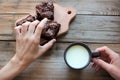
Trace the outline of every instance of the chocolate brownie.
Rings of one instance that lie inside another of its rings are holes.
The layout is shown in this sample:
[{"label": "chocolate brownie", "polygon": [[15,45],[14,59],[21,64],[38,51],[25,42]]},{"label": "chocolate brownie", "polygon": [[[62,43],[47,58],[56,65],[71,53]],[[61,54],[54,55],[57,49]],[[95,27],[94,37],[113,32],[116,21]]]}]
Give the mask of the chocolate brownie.
[{"label": "chocolate brownie", "polygon": [[40,20],[40,21],[45,18],[47,18],[51,20],[55,19],[54,18],[54,7],[53,2],[42,2],[41,4],[37,5],[36,6],[36,12],[37,16],[36,14],[38,20]]},{"label": "chocolate brownie", "polygon": [[50,40],[54,38],[56,38],[57,35],[61,26],[60,24],[55,21],[49,21],[51,20],[47,21],[47,22],[44,27],[42,32],[42,36],[41,36],[43,39]]},{"label": "chocolate brownie", "polygon": [[61,25],[52,19],[54,19],[54,6],[52,2],[42,2],[42,3],[36,6],[36,15],[35,16],[29,15],[23,19],[17,22],[16,24],[17,26],[21,25],[27,21],[33,22],[33,21],[37,20],[41,21],[42,19],[47,18],[50,20],[48,21],[47,21],[44,27],[42,32],[41,37],[42,38],[46,40],[52,40],[50,39],[56,38],[57,35],[60,29]]},{"label": "chocolate brownie", "polygon": [[31,15],[29,15],[27,16],[23,19],[17,22],[16,25],[17,26],[21,25],[27,21],[32,22],[35,20],[35,17]]}]

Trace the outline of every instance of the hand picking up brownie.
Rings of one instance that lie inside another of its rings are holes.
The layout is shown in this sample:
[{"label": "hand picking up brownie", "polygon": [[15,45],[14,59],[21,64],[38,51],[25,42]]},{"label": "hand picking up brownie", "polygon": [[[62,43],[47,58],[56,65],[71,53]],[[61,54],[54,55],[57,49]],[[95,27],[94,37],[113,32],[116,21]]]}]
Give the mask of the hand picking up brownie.
[{"label": "hand picking up brownie", "polygon": [[55,21],[54,20],[54,7],[53,2],[43,2],[37,5],[36,6],[36,15],[34,15],[34,16],[30,14],[24,18],[16,22],[16,26],[17,26],[21,25],[27,21],[32,22],[36,20],[37,20],[41,21],[42,19],[47,18],[49,19],[45,25],[42,32],[41,38],[45,39],[46,40],[50,40],[54,38],[56,38],[57,35],[60,29],[61,25],[62,24],[60,24]]}]

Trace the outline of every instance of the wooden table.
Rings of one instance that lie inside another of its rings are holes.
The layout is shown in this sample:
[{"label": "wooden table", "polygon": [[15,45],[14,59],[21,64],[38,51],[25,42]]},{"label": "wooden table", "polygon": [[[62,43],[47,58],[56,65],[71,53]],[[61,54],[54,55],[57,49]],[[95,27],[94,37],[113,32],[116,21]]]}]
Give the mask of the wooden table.
[{"label": "wooden table", "polygon": [[[114,80],[106,71],[102,70],[101,70],[97,72],[92,68],[91,69],[91,64],[85,69],[81,71],[75,71],[68,68],[65,63],[63,57],[64,50],[65,50],[67,46],[74,42],[84,42],[90,46],[93,51],[98,47],[104,46],[105,45],[117,52],[120,53],[120,0],[53,0],[56,2],[61,5],[66,6],[72,6],[76,8],[77,10],[77,15],[74,21],[71,23],[69,32],[66,34],[60,37],[59,38],[53,48],[40,58],[38,59],[33,63],[23,72],[14,79],[15,80]],[[0,68],[2,68],[10,59],[15,53],[15,37],[13,31],[15,20],[16,20],[21,17],[26,15],[32,10],[34,10],[34,6],[43,0],[0,0]]]}]

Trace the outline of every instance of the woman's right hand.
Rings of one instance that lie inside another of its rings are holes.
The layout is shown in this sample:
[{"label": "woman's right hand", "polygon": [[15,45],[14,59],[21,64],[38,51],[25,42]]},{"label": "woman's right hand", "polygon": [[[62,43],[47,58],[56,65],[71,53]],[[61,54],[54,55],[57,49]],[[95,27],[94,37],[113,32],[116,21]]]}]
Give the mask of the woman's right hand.
[{"label": "woman's right hand", "polygon": [[106,70],[114,79],[119,80],[120,80],[120,55],[117,53],[116,53],[107,47],[105,46],[103,47],[97,48],[96,51],[101,53],[101,56],[98,58],[94,58],[93,61],[94,65],[93,63],[94,68],[98,68],[97,69],[101,67],[102,68]]}]

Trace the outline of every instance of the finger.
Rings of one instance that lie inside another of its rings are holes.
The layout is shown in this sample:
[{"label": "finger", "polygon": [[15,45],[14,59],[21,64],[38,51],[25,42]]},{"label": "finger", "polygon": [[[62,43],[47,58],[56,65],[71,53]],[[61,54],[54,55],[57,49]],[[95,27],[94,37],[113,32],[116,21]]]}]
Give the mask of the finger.
[{"label": "finger", "polygon": [[21,31],[22,35],[26,35],[25,34],[27,31],[30,24],[30,22],[25,22],[27,23],[23,23],[22,26]]},{"label": "finger", "polygon": [[33,34],[37,25],[39,24],[39,21],[37,20],[31,23],[30,24],[28,29],[28,33],[31,34]]},{"label": "finger", "polygon": [[15,34],[20,34],[22,32],[20,30],[22,26],[18,26],[14,28],[14,30]]},{"label": "finger", "polygon": [[15,33],[17,39],[21,33],[21,27],[23,26],[18,26],[14,28],[14,31]]},{"label": "finger", "polygon": [[99,71],[100,67],[99,65],[96,65],[95,70],[98,71]]},{"label": "finger", "polygon": [[116,55],[116,53],[106,46],[102,47],[96,49],[97,52],[101,52],[101,54],[106,54],[111,58],[113,58],[114,55]]},{"label": "finger", "polygon": [[96,64],[94,62],[92,65],[92,68],[95,68]]},{"label": "finger", "polygon": [[56,41],[56,39],[53,39],[47,43],[43,46],[42,45],[43,49],[43,52],[45,52],[51,48]]},{"label": "finger", "polygon": [[92,66],[92,68],[94,68],[97,72],[98,65],[96,65],[95,62]]},{"label": "finger", "polygon": [[42,30],[44,26],[47,21],[47,18],[44,19],[40,22],[36,28],[35,33],[35,37],[38,39],[40,39]]},{"label": "finger", "polygon": [[[97,72],[100,68],[100,65],[99,67],[96,63],[94,63],[92,64],[92,68],[94,68]],[[93,62],[93,59],[92,60]]]},{"label": "finger", "polygon": [[98,65],[104,69],[108,71],[111,69],[111,65],[107,63],[100,59],[95,58],[94,57],[93,62]]}]

